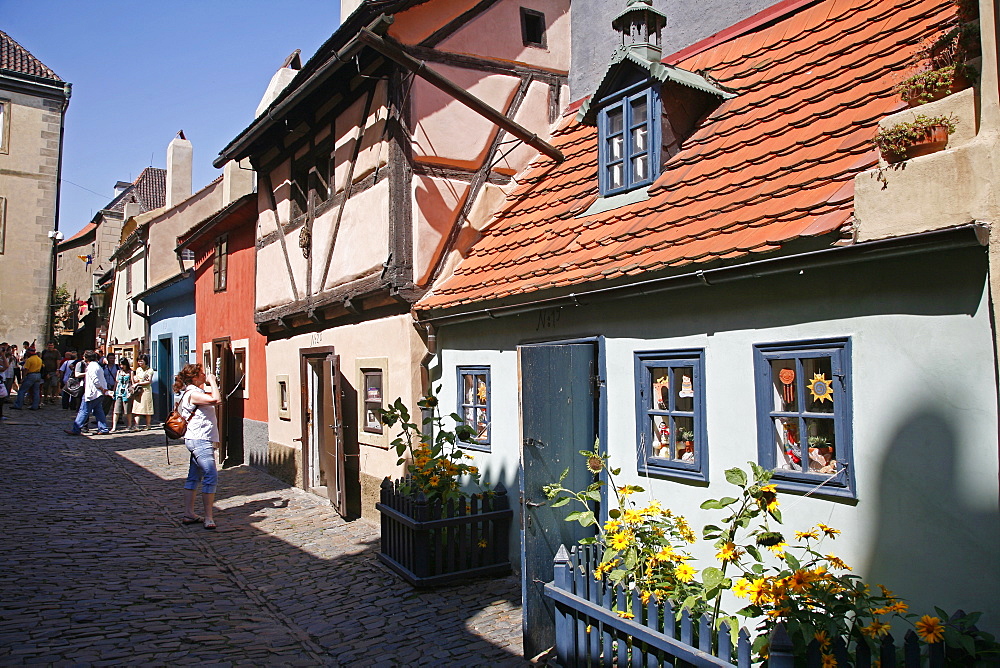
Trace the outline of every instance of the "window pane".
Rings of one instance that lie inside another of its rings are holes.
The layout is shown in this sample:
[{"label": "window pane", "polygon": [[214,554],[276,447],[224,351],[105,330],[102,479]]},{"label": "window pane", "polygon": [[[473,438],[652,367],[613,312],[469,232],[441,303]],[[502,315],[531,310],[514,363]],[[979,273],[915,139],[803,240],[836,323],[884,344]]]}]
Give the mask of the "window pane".
[{"label": "window pane", "polygon": [[607,117],[607,126],[609,134],[621,133],[623,130],[623,110],[619,108],[608,112]]},{"label": "window pane", "polygon": [[774,437],[777,450],[776,468],[785,470],[802,471],[802,455],[799,436],[799,418],[774,418]]},{"label": "window pane", "polygon": [[795,360],[782,359],[770,361],[773,386],[773,398],[772,402],[773,410],[785,412],[798,412],[796,373],[796,365]]},{"label": "window pane", "polygon": [[475,410],[477,411],[477,416],[475,424],[476,432],[476,440],[482,442],[486,441],[488,437],[488,428],[489,426],[486,409],[480,408]]},{"label": "window pane", "polygon": [[632,140],[631,149],[633,153],[645,152],[647,150],[648,128],[647,124],[636,128],[631,131],[631,136]]},{"label": "window pane", "polygon": [[674,419],[675,441],[674,459],[686,463],[696,464],[695,445],[695,436],[693,418],[687,417],[678,417]]},{"label": "window pane", "polygon": [[652,381],[651,404],[649,407],[653,410],[668,410],[670,407],[669,401],[670,369],[662,367],[654,367],[650,369],[650,377]]},{"label": "window pane", "polygon": [[694,412],[694,394],[693,379],[694,375],[692,367],[678,367],[673,370],[673,377],[674,381],[673,385],[676,390],[675,405],[675,411]]},{"label": "window pane", "polygon": [[610,188],[620,188],[623,184],[623,167],[622,163],[617,163],[619,164],[611,165],[608,169],[608,183]]},{"label": "window pane", "polygon": [[806,412],[813,412],[834,413],[834,396],[831,358],[826,357],[802,359],[803,377],[806,389],[804,397],[806,401]]},{"label": "window pane", "polygon": [[631,107],[632,111],[631,122],[633,126],[638,124],[647,122],[647,103],[645,94],[642,97],[631,102]]},{"label": "window pane", "polygon": [[652,416],[650,424],[652,428],[650,442],[653,444],[651,450],[651,456],[664,458],[671,459],[671,439],[670,418],[667,416]]},{"label": "window pane", "polygon": [[633,177],[636,182],[644,180],[648,177],[648,156],[646,155],[636,156],[632,161],[633,171]]},{"label": "window pane", "polygon": [[608,148],[607,153],[609,162],[620,160],[622,159],[623,149],[623,144],[624,140],[622,135],[618,135],[608,138]]},{"label": "window pane", "polygon": [[[475,388],[473,375],[469,374],[462,374],[463,388],[463,404],[472,405],[475,403]],[[472,424],[470,420],[466,418],[467,423]]]},{"label": "window pane", "polygon": [[812,473],[835,475],[837,471],[834,419],[818,419],[806,418],[806,422],[808,453],[808,470]]}]

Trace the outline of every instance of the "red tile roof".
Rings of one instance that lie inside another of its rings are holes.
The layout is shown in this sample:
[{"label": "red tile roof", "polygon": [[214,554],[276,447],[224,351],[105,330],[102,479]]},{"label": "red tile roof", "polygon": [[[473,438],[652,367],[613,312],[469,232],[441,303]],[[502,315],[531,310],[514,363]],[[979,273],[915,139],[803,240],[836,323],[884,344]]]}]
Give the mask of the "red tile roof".
[{"label": "red tile roof", "polygon": [[552,141],[568,157],[561,165],[543,157],[531,167],[498,216],[456,270],[418,303],[418,310],[438,310],[479,302],[516,303],[539,291],[643,275],[667,275],[679,267],[775,251],[796,238],[829,235],[831,244],[853,213],[853,177],[878,163],[872,141],[880,119],[902,106],[892,89],[909,67],[918,44],[955,15],[950,0],[823,0],[807,5],[797,0],[785,3],[787,14],[762,24],[753,17],[745,22],[749,30],[729,30],[681,52],[682,60],[664,59],[689,71],[704,72],[738,96],[722,103],[669,161],[649,192],[648,200],[579,218],[597,196],[597,128],[577,122],[573,112],[564,118]]},{"label": "red tile roof", "polygon": [[4,32],[0,30],[0,70],[6,70],[39,77],[56,81],[63,81],[55,73]]}]

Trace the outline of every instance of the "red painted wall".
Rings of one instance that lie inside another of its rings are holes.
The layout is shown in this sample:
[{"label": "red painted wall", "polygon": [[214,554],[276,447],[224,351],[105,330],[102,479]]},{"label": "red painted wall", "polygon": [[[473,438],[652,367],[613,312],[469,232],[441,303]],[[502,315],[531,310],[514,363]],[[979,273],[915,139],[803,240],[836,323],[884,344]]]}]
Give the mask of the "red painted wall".
[{"label": "red painted wall", "polygon": [[[247,361],[248,373],[247,386],[249,398],[245,399],[244,418],[267,423],[265,338],[257,332],[253,319],[254,312],[255,260],[255,227],[257,216],[257,201],[251,197],[249,201],[238,208],[198,239],[192,247],[195,253],[195,302],[197,323],[198,361],[202,359],[202,344],[220,338],[228,337],[232,340],[248,339]],[[215,240],[222,234],[228,234],[228,273],[226,290],[215,293],[213,272]]]}]

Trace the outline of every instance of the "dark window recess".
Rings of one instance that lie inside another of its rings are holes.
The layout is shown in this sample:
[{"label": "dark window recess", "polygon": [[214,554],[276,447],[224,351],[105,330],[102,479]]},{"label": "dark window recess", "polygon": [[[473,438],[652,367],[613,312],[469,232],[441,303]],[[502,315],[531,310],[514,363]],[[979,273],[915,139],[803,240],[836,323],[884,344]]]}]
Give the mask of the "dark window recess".
[{"label": "dark window recess", "polygon": [[226,290],[227,280],[228,250],[228,235],[223,235],[216,239],[215,245],[213,266],[214,280],[214,290],[217,292]]},{"label": "dark window recess", "polygon": [[296,218],[308,211],[309,198],[311,193],[315,207],[328,200],[332,194],[333,157],[332,152],[332,146],[329,142],[325,141],[310,152],[299,158],[293,160],[290,186],[291,188],[292,218]]},{"label": "dark window recess", "polygon": [[522,7],[521,6],[520,11],[523,44],[526,46],[546,47],[545,25],[545,18],[543,13]]},{"label": "dark window recess", "polygon": [[383,433],[383,427],[378,413],[383,407],[383,375],[381,369],[362,369],[364,385],[364,401],[363,428],[365,432],[379,434]]}]

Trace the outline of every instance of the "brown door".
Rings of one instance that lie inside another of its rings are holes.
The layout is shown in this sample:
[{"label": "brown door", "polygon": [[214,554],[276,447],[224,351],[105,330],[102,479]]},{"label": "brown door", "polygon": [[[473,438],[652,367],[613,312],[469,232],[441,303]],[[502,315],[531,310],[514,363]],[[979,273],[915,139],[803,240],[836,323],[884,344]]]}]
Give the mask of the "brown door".
[{"label": "brown door", "polygon": [[230,432],[228,421],[229,413],[226,399],[232,389],[233,381],[232,375],[233,365],[231,344],[229,338],[213,340],[212,347],[213,366],[212,371],[215,373],[223,400],[217,408],[217,419],[220,436],[220,450],[218,456],[220,462],[226,463],[229,453],[228,445]]},{"label": "brown door", "polygon": [[321,461],[326,473],[327,492],[331,503],[341,516],[347,516],[347,495],[345,491],[345,453],[342,417],[342,395],[341,391],[339,355],[329,354],[323,359],[322,370],[322,406],[321,410],[322,420],[318,431],[321,435]]}]

